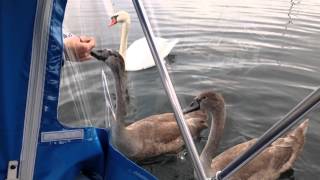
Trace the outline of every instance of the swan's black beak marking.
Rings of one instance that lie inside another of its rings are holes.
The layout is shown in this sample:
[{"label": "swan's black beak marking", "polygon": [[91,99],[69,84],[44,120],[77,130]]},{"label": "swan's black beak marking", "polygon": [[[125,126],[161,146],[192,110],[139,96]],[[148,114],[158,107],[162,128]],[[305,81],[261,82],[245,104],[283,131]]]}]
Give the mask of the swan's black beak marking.
[{"label": "swan's black beak marking", "polygon": [[113,26],[113,25],[117,24],[117,21],[118,15],[114,15],[116,16],[112,16],[111,19],[110,24],[109,22],[109,27]]},{"label": "swan's black beak marking", "polygon": [[184,109],[183,112],[184,114],[195,111],[200,109],[200,100],[198,99],[194,99],[189,106]]}]

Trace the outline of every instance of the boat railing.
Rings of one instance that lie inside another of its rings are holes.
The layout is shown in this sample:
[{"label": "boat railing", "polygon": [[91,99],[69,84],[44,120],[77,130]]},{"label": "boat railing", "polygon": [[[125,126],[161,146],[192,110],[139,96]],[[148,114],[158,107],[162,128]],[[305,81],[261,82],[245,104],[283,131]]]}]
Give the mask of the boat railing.
[{"label": "boat railing", "polygon": [[279,121],[270,128],[258,139],[256,143],[245,152],[226,166],[224,169],[216,173],[215,177],[208,177],[205,175],[205,171],[200,161],[196,148],[189,130],[184,120],[183,113],[176,94],[169,75],[164,63],[160,58],[154,42],[154,36],[153,31],[142,3],[138,0],[132,0],[134,6],[140,23],[150,49],[152,55],[159,71],[161,79],[175,114],[178,126],[179,126],[183,138],[186,144],[187,149],[191,157],[197,177],[201,180],[213,179],[216,180],[223,180],[227,179],[243,166],[255,157],[273,142],[287,132],[294,126],[301,122],[303,118],[320,104],[320,88],[316,89],[311,93],[297,105]]}]

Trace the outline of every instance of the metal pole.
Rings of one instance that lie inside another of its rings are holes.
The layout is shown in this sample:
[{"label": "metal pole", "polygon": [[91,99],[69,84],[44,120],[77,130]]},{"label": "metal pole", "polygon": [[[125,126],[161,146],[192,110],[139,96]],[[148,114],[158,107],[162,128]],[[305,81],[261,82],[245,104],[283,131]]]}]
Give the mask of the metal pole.
[{"label": "metal pole", "polygon": [[295,125],[301,121],[304,117],[316,107],[320,104],[320,88],[318,88],[309,95],[290,111],[283,119],[279,121],[275,124],[266,132],[259,138],[255,144],[240,156],[229,164],[221,171],[217,172],[215,179],[218,180],[222,180],[227,179],[238,170],[247,163],[251,160],[267,147],[278,138],[285,134],[289,130]]},{"label": "metal pole", "polygon": [[166,92],[169,97],[172,106],[176,117],[177,123],[180,129],[183,138],[189,152],[195,168],[195,171],[198,177],[198,179],[203,180],[207,179],[205,172],[201,163],[192,137],[183,116],[183,113],[173,86],[167,70],[162,59],[160,59],[159,55],[154,42],[154,35],[149,21],[148,20],[147,16],[142,3],[138,0],[132,0],[137,14],[144,33],[149,46],[151,52],[159,71],[162,82],[165,88]]}]

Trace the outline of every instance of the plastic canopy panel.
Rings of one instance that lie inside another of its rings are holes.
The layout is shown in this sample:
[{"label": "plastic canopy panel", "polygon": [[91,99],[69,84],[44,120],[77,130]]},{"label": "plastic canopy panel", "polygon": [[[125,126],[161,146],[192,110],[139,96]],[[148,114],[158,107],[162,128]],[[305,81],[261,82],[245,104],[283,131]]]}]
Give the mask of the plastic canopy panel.
[{"label": "plastic canopy panel", "polygon": [[[0,179],[19,177],[19,179],[75,179],[81,178],[98,179],[154,179],[154,177],[140,168],[112,147],[109,141],[109,133],[107,129],[99,129],[92,127],[70,128],[62,125],[57,118],[60,77],[61,67],[63,63],[63,53],[62,24],[66,2],[62,0],[47,1],[17,2],[1,2],[2,25],[1,34],[1,66],[2,70],[1,77],[1,83],[5,84],[5,88],[1,89],[2,102],[5,108],[1,109],[2,118],[0,155]],[[19,162],[19,173],[11,177],[7,177],[8,162],[13,160]],[[40,118],[35,118],[30,121],[24,120],[35,115],[29,112],[39,112]],[[23,25],[24,29],[18,32],[11,29],[22,29],[17,24]],[[34,95],[40,89],[41,93]],[[38,121],[40,126],[36,129]],[[34,66],[40,68],[35,70]],[[10,34],[4,37],[3,34]],[[45,57],[44,60],[38,57]],[[35,87],[30,87],[33,83]],[[22,138],[22,134],[27,135]],[[43,106],[38,107],[39,103]],[[20,12],[12,14],[16,11]],[[31,137],[39,137],[34,139]]]},{"label": "plastic canopy panel", "polygon": [[[65,1],[53,1],[49,35],[46,71],[46,76],[44,88],[44,93],[42,119],[40,130],[39,142],[37,151],[35,171],[34,179],[73,179],[85,177],[95,179],[155,179],[152,176],[124,157],[116,150],[112,146],[109,141],[109,134],[107,129],[97,129],[91,126],[87,126],[87,128],[69,128],[63,125],[58,121],[57,116],[60,76],[60,71],[63,64],[62,25],[64,15]],[[81,109],[81,113],[88,119],[89,118],[87,109]]]},{"label": "plastic canopy panel", "polygon": [[[195,140],[195,144],[208,176],[214,176],[216,172],[209,169],[212,158],[223,150],[261,135],[269,127],[287,113],[287,108],[294,105],[318,85],[317,70],[310,66],[318,67],[317,55],[310,55],[309,65],[303,63],[299,60],[304,58],[303,54],[315,53],[318,48],[302,47],[309,49],[302,53],[293,49],[301,49],[300,28],[305,28],[303,16],[297,17],[298,27],[292,24],[298,3],[292,1],[288,3],[273,1],[250,1],[238,2],[224,1],[165,1],[142,1],[155,36],[154,41],[161,59],[164,60],[182,107],[187,107],[194,97],[209,91],[217,92],[221,104],[213,114],[215,122],[199,111],[197,115],[186,114],[185,119]],[[193,179],[194,173],[190,154],[186,153],[181,137],[175,134],[179,129],[172,114],[166,114],[174,111],[166,94],[157,68],[153,67],[152,58],[135,11],[130,1],[118,0],[111,3],[107,1],[98,2],[76,1],[70,3],[66,15],[65,26],[68,31],[80,36],[87,35],[95,37],[97,41],[96,49],[107,49],[118,50],[124,59],[125,73],[118,76],[113,71],[107,85],[102,83],[102,87],[96,87],[97,78],[103,78],[102,71],[109,77],[106,69],[90,72],[90,68],[97,69],[97,67],[90,67],[82,63],[78,63],[79,67],[72,63],[66,71],[76,71],[86,75],[81,82],[90,89],[97,94],[87,91],[80,99],[91,99],[94,103],[107,105],[101,109],[89,105],[87,109],[94,107],[99,113],[93,113],[94,118],[86,118],[76,115],[82,119],[89,119],[90,125],[111,127],[112,140],[118,149],[129,158],[135,161],[160,179]],[[115,118],[106,121],[102,117],[109,117],[106,112],[107,106],[113,106]],[[274,9],[275,2],[284,9]],[[61,117],[68,116],[61,107]],[[303,162],[297,161],[297,168],[303,166]],[[311,3],[300,6],[312,8]],[[217,125],[215,130],[210,129],[212,124]],[[76,110],[80,108],[72,99]],[[210,137],[221,138],[213,142]],[[317,45],[317,41],[309,40],[312,44]],[[270,14],[265,14],[265,9],[270,10]],[[292,78],[291,74],[302,79]],[[92,80],[85,79],[92,75]],[[211,147],[203,148],[211,143]],[[104,63],[111,63],[110,59]],[[99,96],[97,92],[104,93]],[[100,99],[93,96],[104,97]],[[84,66],[88,69],[81,70]],[[223,124],[214,123],[218,121]]]},{"label": "plastic canopy panel", "polygon": [[[185,156],[186,152],[182,138],[172,110],[170,102],[164,89],[146,40],[143,33],[132,4],[125,1],[85,1],[70,1],[67,5],[63,27],[65,36],[65,44],[73,39],[81,41],[89,37],[95,37],[96,45],[91,58],[84,62],[72,48],[65,47],[65,58],[60,86],[59,109],[59,121],[66,126],[78,127],[87,126],[106,128],[111,126],[112,140],[114,145],[129,158],[137,163],[142,165],[148,170],[154,166],[157,168],[156,173],[168,174],[170,178],[177,176],[184,177],[190,177],[194,175],[176,172],[167,173],[169,167],[176,169],[183,167],[188,168],[190,172],[194,172],[189,157]],[[168,65],[174,61],[174,51],[179,40],[175,38],[164,38],[157,36],[156,41],[162,59],[166,58]],[[112,48],[112,52],[117,51],[124,58],[124,69],[116,70],[110,66],[111,60],[105,57],[105,62],[97,61],[101,49],[105,51]],[[206,114],[198,112],[187,116],[189,125],[193,123],[196,127],[191,130],[195,139],[206,126]],[[159,171],[160,163],[173,159],[177,163],[170,164]],[[198,120],[189,120],[198,114]],[[166,132],[165,127],[169,128]],[[192,95],[187,97],[191,99]],[[153,101],[149,101],[152,97]]]}]

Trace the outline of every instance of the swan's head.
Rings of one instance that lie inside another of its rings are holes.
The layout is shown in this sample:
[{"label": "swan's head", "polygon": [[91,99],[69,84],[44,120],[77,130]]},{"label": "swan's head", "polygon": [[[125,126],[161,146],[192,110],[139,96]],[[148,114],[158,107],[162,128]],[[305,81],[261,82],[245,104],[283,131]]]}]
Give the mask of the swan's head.
[{"label": "swan's head", "polygon": [[198,110],[208,111],[212,112],[223,111],[224,109],[224,105],[225,105],[223,97],[219,94],[213,91],[206,91],[195,97],[191,104],[184,110],[184,113],[187,113],[192,112]]},{"label": "swan's head", "polygon": [[129,23],[131,22],[129,13],[128,13],[125,11],[120,11],[118,12],[113,15],[112,15],[110,24],[108,25],[111,26],[112,26],[118,23]]}]

